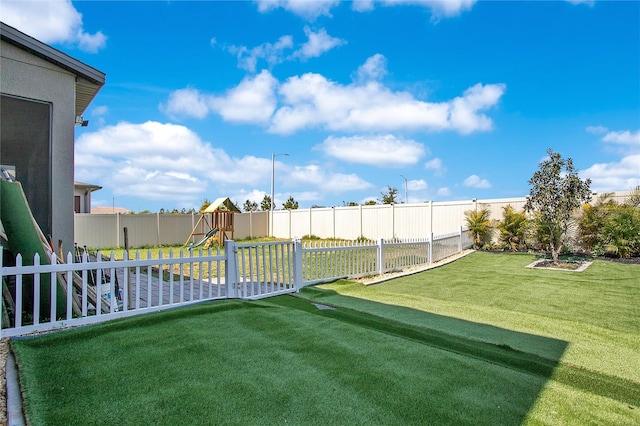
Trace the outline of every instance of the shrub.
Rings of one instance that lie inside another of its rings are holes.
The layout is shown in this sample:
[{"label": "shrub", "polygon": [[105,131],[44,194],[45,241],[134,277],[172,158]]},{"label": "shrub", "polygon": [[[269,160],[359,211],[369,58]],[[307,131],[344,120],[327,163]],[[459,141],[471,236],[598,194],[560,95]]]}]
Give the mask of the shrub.
[{"label": "shrub", "polygon": [[470,233],[474,239],[474,248],[477,249],[481,247],[489,234],[490,234],[492,228],[490,220],[491,212],[486,206],[480,210],[469,210],[464,212],[468,228]]},{"label": "shrub", "polygon": [[608,216],[605,222],[602,234],[605,250],[607,254],[617,256],[623,258],[640,255],[640,210],[626,205],[622,205],[612,211]]},{"label": "shrub", "polygon": [[503,208],[503,219],[498,223],[497,228],[500,233],[500,241],[505,244],[512,251],[526,247],[525,246],[525,237],[528,225],[528,220],[525,212],[516,212],[514,208],[510,205],[508,205]]},{"label": "shrub", "polygon": [[550,225],[543,219],[541,215],[536,213],[530,223],[527,234],[527,240],[532,247],[537,251],[551,251],[552,244],[558,246],[562,238],[562,233],[560,228],[554,228],[553,237],[553,241],[551,238],[552,234]]},{"label": "shrub", "polygon": [[612,200],[610,193],[601,195],[593,205],[587,204],[583,206],[581,215],[579,219],[579,234],[580,240],[584,247],[595,255],[604,255],[615,256],[624,258],[634,256],[640,256],[640,188],[635,188],[629,195],[627,202],[620,204]]}]

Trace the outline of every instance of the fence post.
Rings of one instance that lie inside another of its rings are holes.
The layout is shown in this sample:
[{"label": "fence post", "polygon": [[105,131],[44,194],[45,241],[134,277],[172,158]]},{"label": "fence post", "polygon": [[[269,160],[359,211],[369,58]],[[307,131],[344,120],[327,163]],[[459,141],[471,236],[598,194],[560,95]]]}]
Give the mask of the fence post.
[{"label": "fence post", "polygon": [[381,275],[385,272],[384,257],[384,240],[383,238],[379,238],[377,243],[378,247],[377,252],[378,256],[377,257],[378,271],[379,275]]},{"label": "fence post", "polygon": [[227,298],[237,298],[237,293],[238,274],[237,265],[237,248],[236,243],[232,240],[225,240],[224,244],[225,254],[225,282],[227,289]]},{"label": "fence post", "polygon": [[159,247],[161,245],[160,224],[160,212],[156,213],[156,243]]},{"label": "fence post", "polygon": [[116,213],[116,225],[115,229],[116,233],[116,247],[120,247],[120,213]]},{"label": "fence post", "polygon": [[462,251],[462,237],[463,227],[464,226],[460,225],[459,230],[459,243],[458,252],[461,253]]},{"label": "fence post", "polygon": [[432,263],[433,253],[433,244],[434,236],[433,232],[430,232],[429,237],[428,259],[428,263]]},{"label": "fence post", "polygon": [[294,287],[297,293],[303,286],[302,260],[302,243],[301,239],[294,239],[294,245],[293,270],[294,274],[293,278],[294,282]]}]

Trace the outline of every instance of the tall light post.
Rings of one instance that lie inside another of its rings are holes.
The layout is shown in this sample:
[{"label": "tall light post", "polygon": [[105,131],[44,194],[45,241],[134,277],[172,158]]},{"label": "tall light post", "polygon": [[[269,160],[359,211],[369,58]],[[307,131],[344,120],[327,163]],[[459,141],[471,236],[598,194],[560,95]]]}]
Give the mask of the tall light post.
[{"label": "tall light post", "polygon": [[275,166],[275,157],[278,156],[289,156],[289,154],[287,153],[282,153],[278,154],[272,153],[272,165],[271,186],[271,209],[269,210],[274,210],[275,203],[274,200],[274,186]]},{"label": "tall light post", "polygon": [[399,175],[404,179],[405,183],[405,204],[409,203],[408,202],[407,182],[408,182],[406,177],[402,175]]}]

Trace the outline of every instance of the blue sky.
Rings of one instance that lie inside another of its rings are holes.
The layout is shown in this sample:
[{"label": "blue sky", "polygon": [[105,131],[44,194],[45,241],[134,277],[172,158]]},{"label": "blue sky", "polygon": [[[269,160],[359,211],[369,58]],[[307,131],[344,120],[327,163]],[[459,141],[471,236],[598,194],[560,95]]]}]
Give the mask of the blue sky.
[{"label": "blue sky", "polygon": [[76,128],[75,179],[104,187],[93,195],[93,205],[120,206],[134,211],[200,207],[203,200],[228,197],[242,205],[248,199],[259,203],[270,192],[272,154],[289,154],[275,157],[275,200],[278,207],[291,195],[304,208],[380,199],[387,186],[396,187],[403,202],[406,177],[408,202],[502,198],[528,195],[530,178],[549,148],[571,158],[583,178],[591,178],[593,191],[627,191],[640,184],[640,2],[634,1],[370,1],[140,1],[2,1],[1,20],[106,73],[106,84],[84,114],[90,126]]}]

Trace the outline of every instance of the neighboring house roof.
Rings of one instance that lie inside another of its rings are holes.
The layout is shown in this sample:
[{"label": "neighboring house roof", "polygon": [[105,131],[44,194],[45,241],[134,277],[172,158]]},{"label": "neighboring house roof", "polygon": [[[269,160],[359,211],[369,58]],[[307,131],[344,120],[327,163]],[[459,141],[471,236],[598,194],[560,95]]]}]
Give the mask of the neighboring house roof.
[{"label": "neighboring house roof", "polygon": [[0,38],[4,41],[14,45],[32,54],[56,65],[74,74],[77,76],[76,87],[76,116],[81,115],[101,88],[105,83],[105,73],[98,70],[77,60],[54,48],[45,44],[26,34],[0,21]]},{"label": "neighboring house roof", "polygon": [[119,207],[101,206],[97,206],[99,207],[92,207],[91,210],[91,214],[113,214],[117,213],[126,214],[132,213],[131,211],[125,208]]},{"label": "neighboring house roof", "polygon": [[82,189],[87,190],[91,192],[96,191],[102,189],[102,187],[97,185],[82,182],[76,181],[74,181],[74,187],[77,189]]},{"label": "neighboring house roof", "polygon": [[210,204],[203,212],[205,213],[209,213],[220,210],[225,211],[242,212],[229,200],[231,199],[222,197],[217,199]]}]

